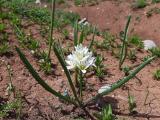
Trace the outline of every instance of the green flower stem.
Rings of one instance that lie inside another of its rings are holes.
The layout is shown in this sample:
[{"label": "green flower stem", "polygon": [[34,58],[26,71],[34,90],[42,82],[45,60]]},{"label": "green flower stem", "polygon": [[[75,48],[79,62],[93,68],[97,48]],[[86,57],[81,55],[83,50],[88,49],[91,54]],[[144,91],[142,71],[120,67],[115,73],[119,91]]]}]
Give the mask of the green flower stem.
[{"label": "green flower stem", "polygon": [[16,50],[20,58],[25,65],[27,69],[28,69],[31,74],[40,85],[47,91],[58,97],[63,100],[73,104],[76,106],[77,106],[77,104],[74,100],[69,97],[63,96],[61,93],[57,92],[48,85],[38,74],[29,62],[23,53],[22,53],[20,49],[16,47]]},{"label": "green flower stem", "polygon": [[80,97],[82,101],[82,99],[83,93],[82,95],[83,87],[83,74],[80,70],[79,73],[79,77],[80,89]]},{"label": "green flower stem", "polygon": [[50,59],[51,49],[53,42],[53,30],[55,17],[55,6],[56,0],[52,0],[52,9],[51,22],[50,32],[49,45],[48,55],[48,59]]},{"label": "green flower stem", "polygon": [[66,75],[70,86],[74,96],[76,100],[81,107],[82,103],[79,99],[77,95],[75,87],[72,81],[70,73],[66,66],[66,64],[63,58],[62,59],[62,54],[61,56],[58,50],[58,46],[55,42],[53,46],[55,54],[57,57]]},{"label": "green flower stem", "polygon": [[78,68],[75,68],[75,86],[78,87],[79,85],[78,77],[79,73],[79,72]]},{"label": "green flower stem", "polygon": [[118,81],[112,84],[110,89],[108,89],[102,93],[101,94],[97,94],[96,96],[85,102],[85,106],[92,101],[94,101],[98,99],[100,97],[98,96],[103,96],[108,94],[113,91],[119,88],[130,80],[134,77],[135,77],[137,73],[141,70],[148,64],[157,57],[155,56],[154,56],[150,58],[141,64],[132,72],[126,77],[125,77],[122,79],[121,79]]}]

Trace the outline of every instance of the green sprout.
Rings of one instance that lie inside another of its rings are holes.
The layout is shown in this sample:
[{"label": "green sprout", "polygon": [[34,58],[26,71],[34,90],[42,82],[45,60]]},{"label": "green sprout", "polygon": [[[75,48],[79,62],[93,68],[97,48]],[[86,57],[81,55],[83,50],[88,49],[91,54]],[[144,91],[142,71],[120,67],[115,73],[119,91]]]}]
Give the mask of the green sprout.
[{"label": "green sprout", "polygon": [[47,74],[51,74],[52,70],[51,62],[50,58],[49,60],[47,55],[49,55],[44,51],[43,51],[41,52],[37,55],[39,58],[40,68]]},{"label": "green sprout", "polygon": [[135,8],[143,8],[147,6],[147,1],[145,0],[136,0],[136,1],[133,6]]},{"label": "green sprout", "polygon": [[10,49],[9,45],[6,43],[1,45],[0,46],[0,56],[6,55],[6,54],[11,52]]},{"label": "green sprout", "polygon": [[136,50],[134,48],[133,50],[129,50],[128,57],[131,61],[135,61],[137,57],[136,56]]},{"label": "green sprout", "polygon": [[5,29],[5,24],[0,23],[0,32],[3,32]]},{"label": "green sprout", "polygon": [[155,56],[160,57],[160,47],[158,47],[150,49],[150,51],[152,54],[152,56]]},{"label": "green sprout", "polygon": [[109,104],[107,107],[102,110],[102,119],[100,120],[113,120],[114,118],[113,117],[111,105]]},{"label": "green sprout", "polygon": [[156,80],[160,80],[160,69],[156,70],[154,73],[154,77]]},{"label": "green sprout", "polygon": [[135,35],[133,37],[132,35],[129,39],[129,44],[135,45],[133,46],[140,49],[144,48],[144,45],[141,38],[139,36]]},{"label": "green sprout", "polygon": [[103,78],[104,76],[104,72],[103,67],[104,69],[103,61],[103,57],[101,55],[97,55],[95,63],[96,67],[95,68],[96,75],[100,78]]},{"label": "green sprout", "polygon": [[115,120],[115,118],[112,112],[112,109],[110,104],[106,106],[102,109],[102,110],[101,114],[95,114],[95,115],[97,118],[97,120]]},{"label": "green sprout", "polygon": [[130,95],[129,90],[128,93],[128,97],[129,109],[130,113],[133,113],[136,107],[136,103],[134,99],[134,96]]}]

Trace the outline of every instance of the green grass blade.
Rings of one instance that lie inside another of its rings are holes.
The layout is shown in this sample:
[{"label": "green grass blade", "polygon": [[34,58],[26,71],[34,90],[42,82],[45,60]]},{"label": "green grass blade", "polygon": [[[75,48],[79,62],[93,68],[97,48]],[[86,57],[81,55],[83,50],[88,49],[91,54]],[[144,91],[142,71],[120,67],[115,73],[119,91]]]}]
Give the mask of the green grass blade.
[{"label": "green grass blade", "polygon": [[124,36],[124,41],[127,42],[128,40],[128,35],[127,37],[129,26],[131,19],[131,14],[130,16],[129,14],[128,19],[125,29]]},{"label": "green grass blade", "polygon": [[78,44],[78,22],[77,20],[74,24],[74,46],[77,46]]},{"label": "green grass blade", "polygon": [[96,30],[96,27],[94,27],[93,33],[92,40],[89,45],[89,50],[91,50],[94,42]]},{"label": "green grass blade", "polygon": [[74,102],[69,98],[64,96],[58,92],[57,92],[48,85],[38,74],[29,62],[25,56],[17,46],[16,49],[16,50],[20,58],[25,65],[27,69],[28,69],[31,74],[40,85],[47,91],[60,98],[61,99],[62,99],[70,103],[75,104],[75,102]]},{"label": "green grass blade", "polygon": [[82,26],[82,31],[80,35],[79,44],[82,44],[84,39],[85,34],[84,33],[84,26]]}]

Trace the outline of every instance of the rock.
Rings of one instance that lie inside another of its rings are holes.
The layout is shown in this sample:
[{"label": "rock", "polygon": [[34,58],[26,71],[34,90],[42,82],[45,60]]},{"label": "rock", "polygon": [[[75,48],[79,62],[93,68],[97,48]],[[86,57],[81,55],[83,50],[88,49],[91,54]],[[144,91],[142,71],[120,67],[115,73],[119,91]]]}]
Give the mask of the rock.
[{"label": "rock", "polygon": [[156,45],[154,41],[152,40],[145,40],[143,41],[144,47],[144,49],[147,50],[151,49],[156,47]]}]

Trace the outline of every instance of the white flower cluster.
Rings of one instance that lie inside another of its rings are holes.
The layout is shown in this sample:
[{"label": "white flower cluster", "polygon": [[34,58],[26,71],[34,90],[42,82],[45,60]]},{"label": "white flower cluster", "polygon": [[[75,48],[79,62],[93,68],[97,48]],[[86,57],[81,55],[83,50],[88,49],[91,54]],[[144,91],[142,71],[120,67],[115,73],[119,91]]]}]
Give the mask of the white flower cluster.
[{"label": "white flower cluster", "polygon": [[144,49],[147,50],[151,49],[156,47],[156,43],[155,45],[154,41],[150,40],[145,40],[143,41],[144,47]]},{"label": "white flower cluster", "polygon": [[74,50],[69,56],[68,54],[66,62],[67,64],[67,68],[70,69],[78,68],[79,69],[83,72],[81,73],[86,73],[86,69],[91,66],[95,66],[95,57],[92,56],[92,52],[89,52],[89,49],[87,47],[83,47],[81,43],[79,46],[78,44],[75,48],[75,52]]}]

